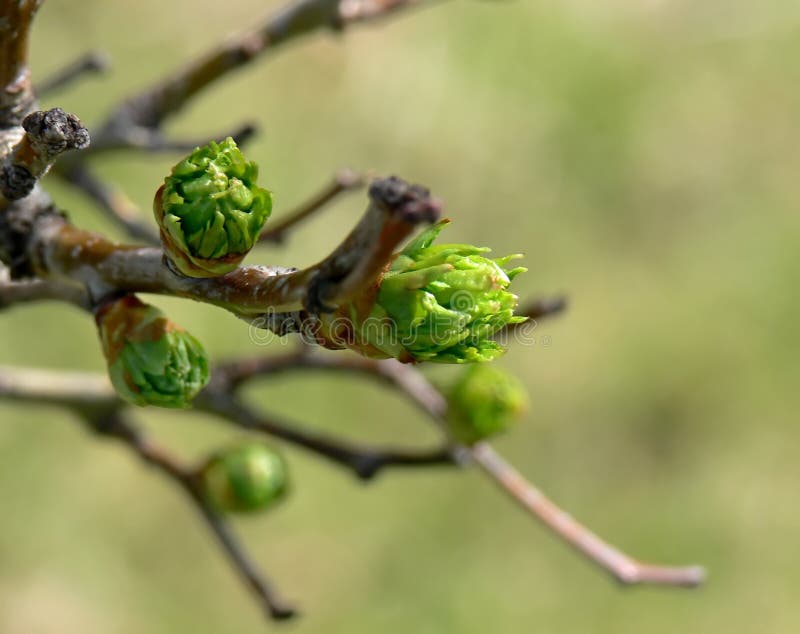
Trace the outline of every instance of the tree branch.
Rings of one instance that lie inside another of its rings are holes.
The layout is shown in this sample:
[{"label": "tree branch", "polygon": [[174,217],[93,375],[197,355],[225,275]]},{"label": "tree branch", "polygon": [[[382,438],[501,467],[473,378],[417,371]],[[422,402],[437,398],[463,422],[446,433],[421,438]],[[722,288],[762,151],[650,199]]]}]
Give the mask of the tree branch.
[{"label": "tree branch", "polygon": [[522,306],[522,308],[515,311],[515,315],[529,317],[525,322],[508,324],[494,334],[495,339],[505,345],[509,343],[509,336],[514,335],[517,343],[531,343],[532,339],[526,340],[526,336],[534,332],[540,320],[559,315],[566,310],[568,304],[566,296],[555,296],[536,299]]},{"label": "tree branch", "polygon": [[705,576],[703,568],[698,566],[682,567],[657,566],[636,561],[607,543],[556,505],[501,457],[487,443],[478,443],[471,448],[472,458],[497,485],[559,537],[594,563],[613,576],[616,580],[625,585],[645,584],[692,587],[702,584]]},{"label": "tree branch", "polygon": [[421,451],[417,450],[377,449],[344,442],[324,435],[305,430],[295,424],[288,424],[277,421],[274,416],[257,413],[236,397],[211,388],[196,399],[195,406],[199,409],[216,415],[242,428],[285,440],[310,451],[350,470],[357,478],[367,481],[372,479],[382,470],[387,467],[414,467],[439,465],[453,466],[453,459],[447,447]]},{"label": "tree branch", "polygon": [[103,52],[91,51],[81,56],[62,68],[56,71],[50,76],[35,85],[34,92],[38,97],[47,96],[72,84],[77,80],[89,74],[98,74],[106,72],[111,66],[110,57]]},{"label": "tree branch", "polygon": [[553,297],[540,298],[523,305],[522,309],[515,311],[515,314],[525,316],[532,320],[537,320],[558,315],[566,310],[568,303],[566,296],[555,296]]},{"label": "tree branch", "polygon": [[68,182],[82,191],[95,202],[105,216],[130,237],[151,245],[159,245],[159,238],[155,226],[145,222],[139,209],[122,191],[101,181],[83,162],[78,162],[64,170],[60,170],[60,175]]},{"label": "tree branch", "polygon": [[202,138],[188,139],[161,139],[160,143],[156,142],[153,147],[149,148],[155,151],[176,152],[189,152],[196,148],[207,144],[210,138],[220,141],[228,137],[232,137],[238,146],[245,146],[258,132],[258,126],[254,123],[248,122],[241,124],[234,128],[213,134]]},{"label": "tree branch", "polygon": [[7,258],[29,257],[30,269],[43,277],[66,277],[85,285],[93,297],[97,298],[114,291],[147,292],[180,296],[220,306],[244,318],[255,319],[266,313],[292,311],[304,308],[313,314],[349,301],[373,284],[390,260],[395,250],[420,224],[434,221],[439,213],[439,204],[423,189],[393,178],[376,181],[370,189],[370,203],[360,222],[333,253],[315,265],[298,271],[257,266],[240,268],[222,277],[200,279],[184,277],[165,265],[160,249],[115,244],[100,235],[74,228],[54,209],[47,211],[31,205],[15,205],[6,210],[7,222],[30,225],[29,239],[25,245],[12,244],[5,248]]},{"label": "tree branch", "polygon": [[0,280],[0,310],[7,308],[17,304],[48,300],[56,300],[72,304],[87,311],[90,307],[90,301],[85,289],[77,284],[55,280],[44,280],[32,279],[20,281]]},{"label": "tree branch", "polygon": [[34,16],[44,0],[0,0],[0,128],[9,128],[19,125],[23,119],[34,107],[35,99],[30,79],[30,71],[28,65],[28,39]]},{"label": "tree branch", "polygon": [[336,173],[332,181],[324,186],[319,192],[277,221],[271,221],[262,232],[260,236],[261,241],[279,244],[283,243],[288,232],[310,216],[319,211],[343,193],[361,188],[367,180],[366,176],[355,172],[349,169],[343,169]]},{"label": "tree branch", "polygon": [[236,127],[222,132],[195,139],[171,139],[164,136],[159,130],[141,127],[131,128],[125,137],[125,148],[138,149],[153,152],[188,152],[199,146],[207,144],[210,139],[221,140],[231,136],[238,145],[246,144],[257,132],[257,126],[252,123],[243,123]]},{"label": "tree branch", "polygon": [[[636,561],[604,541],[557,506],[504,460],[486,443],[478,443],[471,447],[453,446],[446,452],[441,450],[416,455],[393,452],[355,454],[352,447],[325,443],[324,439],[300,432],[258,416],[235,399],[231,393],[246,381],[259,376],[304,368],[334,371],[350,371],[375,378],[392,386],[411,399],[440,425],[447,412],[440,409],[443,397],[415,368],[395,362],[364,359],[350,359],[341,355],[294,354],[265,359],[261,364],[257,360],[235,361],[221,366],[215,374],[216,380],[198,400],[199,408],[219,415],[244,428],[253,429],[291,441],[352,469],[361,477],[369,477],[372,466],[444,464],[463,461],[467,456],[474,460],[493,481],[524,509],[548,527],[559,537],[598,566],[626,585],[648,584],[693,587],[703,582],[704,572],[701,567],[667,567]],[[0,369],[0,397],[70,405],[72,397],[89,398],[93,405],[107,407],[108,392],[102,392],[99,382],[83,379],[89,388],[87,397],[80,389],[80,380],[49,380],[46,373],[37,371],[15,378],[12,371]],[[424,396],[425,392],[438,395],[440,401]],[[33,382],[29,390],[27,381]]]},{"label": "tree branch", "polygon": [[[471,447],[454,446],[451,453],[460,461],[467,455],[482,468],[483,472],[524,509],[542,522],[560,538],[625,585],[648,584],[691,587],[702,584],[705,571],[700,567],[668,567],[639,562],[619,551],[586,528],[544,496],[537,488],[506,462],[486,443],[478,443]],[[320,370],[353,372],[374,378],[393,387],[409,398],[431,417],[438,425],[442,425],[447,412],[446,402],[440,392],[426,380],[416,368],[393,360],[379,361],[340,355],[322,355],[301,352],[275,357],[234,361],[221,366],[219,372],[235,383],[241,383],[256,377],[293,370],[313,368]]]},{"label": "tree branch", "polygon": [[274,619],[289,619],[296,612],[278,598],[270,585],[250,559],[224,519],[209,506],[196,484],[195,469],[182,461],[143,433],[120,409],[124,405],[114,393],[106,377],[98,374],[66,373],[43,370],[0,367],[0,397],[21,402],[40,403],[64,407],[78,415],[94,432],[122,441],[146,463],[157,468],[161,473],[177,484],[190,498],[235,569],[253,592],[267,613]]},{"label": "tree branch", "polygon": [[74,371],[65,372],[30,368],[0,366],[0,398],[23,403],[34,403],[61,406],[72,410],[81,411],[98,409],[109,411],[119,408],[122,403],[113,390],[107,376],[95,373],[82,373]]},{"label": "tree branch", "polygon": [[[115,395],[105,375],[18,368],[4,368],[0,366],[0,398],[22,402],[60,406],[74,412],[87,422],[94,431],[121,441],[137,453],[142,460],[158,469],[164,475],[179,485],[194,503],[234,567],[272,618],[283,619],[293,616],[295,611],[277,598],[271,587],[246,554],[224,519],[209,506],[197,487],[193,467],[184,463],[144,434],[123,414],[124,403]],[[419,467],[437,465],[452,465],[450,454],[444,449],[417,452],[388,450],[359,447],[291,428],[258,415],[233,397],[226,383],[213,381],[197,401],[198,409],[214,414],[245,429],[261,432],[301,446],[352,470],[360,479],[369,480],[385,467]]]},{"label": "tree branch", "polygon": [[343,353],[317,354],[306,348],[301,349],[283,355],[261,356],[238,359],[218,364],[215,370],[216,380],[227,381],[235,389],[247,382],[259,377],[301,370],[314,370],[353,373],[372,379],[396,389],[409,398],[420,410],[434,421],[439,422],[445,417],[447,410],[447,400],[421,373],[411,366],[392,359],[378,360]]},{"label": "tree branch", "polygon": [[317,30],[329,29],[338,31],[349,25],[392,13],[405,7],[418,5],[422,0],[382,0],[360,1],[320,0],[294,0],[264,20],[255,28],[234,37],[140,93],[129,98],[113,110],[104,124],[98,127],[96,151],[127,145],[131,130],[137,128],[158,129],[168,117],[177,113],[192,97],[223,76],[246,65],[262,54],[290,41]]},{"label": "tree branch", "polygon": [[[273,416],[263,415],[243,403],[235,393],[236,388],[226,380],[224,373],[213,369],[211,382],[194,401],[194,409],[211,414],[222,420],[241,428],[277,438],[323,457],[349,470],[361,480],[371,480],[387,467],[453,466],[455,460],[448,448],[416,449],[397,449],[367,446],[348,442],[304,429],[300,426],[277,421]],[[27,368],[0,367],[0,398],[19,402],[47,404],[84,412],[98,412],[120,411],[125,405],[112,389],[107,377],[92,373],[65,372]]]},{"label": "tree branch", "polygon": [[268,615],[275,620],[283,620],[295,616],[295,610],[279,599],[271,585],[252,561],[226,521],[210,507],[196,484],[195,469],[180,460],[144,434],[118,411],[85,417],[90,426],[100,434],[120,440],[136,452],[145,463],[155,467],[164,475],[180,486],[193,502],[235,570],[249,587]]}]

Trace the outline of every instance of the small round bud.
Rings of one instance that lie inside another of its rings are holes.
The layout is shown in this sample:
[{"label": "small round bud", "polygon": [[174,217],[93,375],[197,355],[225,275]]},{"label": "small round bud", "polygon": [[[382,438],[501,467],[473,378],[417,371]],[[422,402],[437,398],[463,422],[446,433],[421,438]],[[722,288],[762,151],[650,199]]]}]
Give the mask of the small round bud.
[{"label": "small round bud", "polygon": [[105,304],[97,311],[96,316],[102,348],[107,361],[110,379],[118,394],[127,401],[138,406],[152,405],[171,408],[185,408],[209,380],[208,361],[202,345],[190,334],[166,318],[160,310],[142,302],[132,295],[126,295],[120,299]]},{"label": "small round bud", "polygon": [[179,271],[189,277],[216,277],[234,270],[253,247],[272,209],[272,197],[269,191],[256,185],[258,167],[255,162],[247,161],[230,136],[221,143],[212,142],[201,148],[197,148],[185,159],[173,167],[172,171],[156,194],[154,202],[154,214],[159,227],[165,252]]},{"label": "small round bud", "polygon": [[198,478],[199,485],[205,498],[212,507],[221,512],[232,513],[247,513],[263,510],[270,507],[284,496],[288,487],[288,469],[285,461],[279,453],[265,445],[256,443],[247,443],[221,451],[211,457],[199,471]]},{"label": "small round bud", "polygon": [[472,365],[465,369],[448,394],[448,428],[454,439],[465,444],[471,444],[506,431],[527,409],[529,404],[526,390],[520,381],[513,376],[491,365]]}]

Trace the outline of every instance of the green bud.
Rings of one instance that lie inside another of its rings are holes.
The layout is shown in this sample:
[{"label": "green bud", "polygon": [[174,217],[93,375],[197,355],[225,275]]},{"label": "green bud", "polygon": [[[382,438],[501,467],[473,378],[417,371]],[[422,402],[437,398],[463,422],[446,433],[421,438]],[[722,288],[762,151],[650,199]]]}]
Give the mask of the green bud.
[{"label": "green bud", "polygon": [[281,454],[263,444],[247,443],[220,452],[211,457],[198,473],[198,481],[204,496],[211,506],[220,512],[233,513],[244,513],[262,510],[271,506],[284,496],[288,487],[288,468]]},{"label": "green bud", "polygon": [[154,212],[165,251],[177,268],[185,275],[192,277],[216,277],[234,270],[255,244],[272,208],[272,194],[257,185],[258,166],[255,162],[247,161],[230,136],[219,144],[213,141],[201,148],[197,148],[185,159],[173,167],[172,171],[156,194],[154,202]]},{"label": "green bud", "polygon": [[346,344],[367,356],[382,358],[392,357],[407,362],[471,363],[489,361],[504,353],[505,349],[492,338],[504,326],[527,320],[513,314],[518,302],[518,297],[507,290],[512,278],[527,269],[521,267],[507,268],[508,262],[522,256],[514,255],[494,260],[486,256],[490,249],[461,244],[433,245],[433,241],[449,221],[445,220],[434,225],[410,243],[398,254],[380,282],[375,299],[366,312],[355,304],[348,307],[347,317],[356,323],[354,342]]},{"label": "green bud", "polygon": [[465,444],[471,444],[506,431],[525,411],[529,404],[525,388],[517,378],[491,365],[472,365],[465,369],[448,394],[448,427],[454,439]]},{"label": "green bud", "polygon": [[96,316],[102,348],[107,361],[110,379],[118,394],[127,401],[138,406],[152,405],[171,408],[185,408],[209,380],[208,361],[202,345],[190,334],[166,318],[161,311],[140,301],[132,294],[104,305],[98,310]]}]

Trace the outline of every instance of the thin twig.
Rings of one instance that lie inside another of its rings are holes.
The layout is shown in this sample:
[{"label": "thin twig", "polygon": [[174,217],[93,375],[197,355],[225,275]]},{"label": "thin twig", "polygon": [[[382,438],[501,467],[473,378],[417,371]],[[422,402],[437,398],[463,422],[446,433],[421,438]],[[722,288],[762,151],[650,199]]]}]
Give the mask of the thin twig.
[{"label": "thin twig", "polygon": [[76,306],[82,309],[89,309],[90,301],[84,287],[67,281],[30,279],[18,281],[0,280],[0,310],[19,304],[50,300],[62,301]]},{"label": "thin twig", "polygon": [[43,0],[0,0],[0,128],[8,129],[21,123],[24,118],[34,107],[35,99],[30,79],[30,71],[28,65],[28,41],[33,19]]},{"label": "thin twig", "polygon": [[[32,225],[21,251],[30,259],[30,268],[43,277],[68,277],[87,286],[93,297],[100,297],[112,291],[147,292],[180,296],[220,306],[244,318],[255,320],[265,314],[305,309],[313,314],[349,302],[374,283],[392,257],[395,250],[419,225],[434,221],[439,213],[439,203],[424,190],[395,178],[376,180],[370,189],[370,203],[360,222],[330,255],[315,265],[299,271],[256,266],[240,268],[226,275],[214,278],[189,278],[176,273],[164,263],[161,249],[114,244],[100,234],[75,229],[54,208],[48,211],[32,206],[19,205],[6,212],[4,222]],[[20,258],[20,245],[16,242],[8,247],[9,257]]]},{"label": "thin twig", "polygon": [[110,58],[106,53],[95,51],[89,51],[35,85],[34,91],[38,97],[47,96],[72,84],[77,80],[91,74],[98,74],[107,72],[111,65]]},{"label": "thin twig", "polygon": [[427,450],[378,449],[346,442],[304,429],[298,425],[278,421],[274,416],[257,413],[229,391],[215,388],[213,384],[194,401],[197,408],[216,415],[242,428],[280,438],[312,452],[352,471],[355,476],[363,480],[371,480],[385,467],[415,467],[453,464],[453,458],[448,448],[438,448]]},{"label": "thin twig", "polygon": [[35,368],[14,367],[0,366],[0,398],[25,403],[36,403],[60,406],[75,410],[82,411],[88,408],[108,411],[118,408],[122,403],[114,392],[107,377],[99,373],[68,372]]},{"label": "thin twig", "polygon": [[180,486],[193,502],[235,569],[253,591],[267,613],[277,620],[294,616],[294,610],[283,603],[249,557],[224,519],[210,507],[196,485],[194,468],[180,460],[169,451],[144,434],[122,411],[123,404],[112,390],[107,377],[97,374],[0,367],[0,398],[12,400],[61,406],[78,414],[96,432],[123,442],[137,453],[142,460],[151,465]]},{"label": "thin twig", "polygon": [[508,324],[495,334],[495,338],[504,344],[509,343],[509,338],[512,334],[518,343],[530,343],[530,339],[526,341],[526,337],[532,334],[538,326],[541,320],[560,315],[566,310],[568,304],[566,296],[554,296],[535,299],[515,311],[515,315],[529,317],[526,321],[520,323]]},{"label": "thin twig", "polygon": [[93,429],[99,433],[121,440],[137,453],[143,461],[155,467],[180,486],[187,493],[236,571],[251,589],[267,614],[277,621],[290,618],[296,614],[295,610],[278,597],[274,589],[247,554],[238,539],[223,518],[210,507],[195,483],[195,470],[189,465],[181,461],[167,450],[145,435],[118,411],[88,419]]},{"label": "thin twig", "polygon": [[349,192],[361,188],[365,183],[368,177],[348,169],[342,169],[335,174],[334,178],[312,197],[287,214],[277,220],[270,221],[261,233],[260,240],[265,242],[282,243],[289,231],[313,214],[321,210],[343,193]]},{"label": "thin twig", "polygon": [[126,145],[126,131],[136,127],[158,129],[166,118],[176,113],[195,95],[223,76],[246,65],[262,54],[292,40],[318,30],[329,29],[338,31],[350,24],[362,22],[393,13],[405,7],[417,6],[422,0],[373,0],[369,2],[343,2],[339,0],[294,0],[266,18],[254,28],[230,39],[136,95],[129,98],[113,110],[103,125],[97,127],[97,141],[92,151],[98,151]]},{"label": "thin twig", "polygon": [[246,582],[272,619],[277,620],[286,620],[298,615],[296,609],[284,603],[275,596],[275,592],[271,585],[246,554],[240,546],[229,525],[222,521],[207,504],[202,503],[200,496],[192,489],[198,507],[215,536],[235,568]]},{"label": "thin twig", "polygon": [[132,201],[120,190],[103,182],[83,163],[78,163],[60,174],[68,182],[82,191],[95,202],[106,217],[132,238],[154,246],[160,243],[155,226],[144,221],[142,213]]},{"label": "thin twig", "polygon": [[283,355],[259,356],[238,359],[218,364],[215,373],[218,378],[224,377],[235,388],[258,377],[300,370],[316,370],[354,373],[380,382],[395,388],[411,399],[421,411],[434,420],[440,422],[447,413],[447,402],[441,392],[428,381],[421,372],[417,371],[411,366],[392,359],[378,360],[343,353],[319,354],[304,348]]},{"label": "thin twig", "polygon": [[564,296],[554,296],[552,297],[540,298],[523,305],[521,309],[516,311],[516,314],[525,316],[532,320],[538,320],[549,317],[558,315],[564,311],[568,305],[568,299]]},{"label": "thin twig", "polygon": [[397,11],[413,9],[418,9],[424,6],[431,6],[444,0],[341,0],[339,8],[340,19],[345,25],[374,22],[390,16]]},{"label": "thin twig", "polygon": [[140,126],[130,128],[125,134],[126,147],[133,149],[139,149],[154,152],[188,152],[199,146],[205,145],[211,140],[219,141],[231,136],[238,145],[245,145],[257,132],[257,126],[253,123],[244,123],[234,128],[218,133],[195,139],[172,139],[165,136],[159,130]]},{"label": "thin twig", "polygon": [[[509,494],[513,500],[544,523],[557,535],[603,569],[625,584],[651,584],[692,587],[704,582],[704,570],[700,567],[668,567],[639,562],[618,551],[572,518],[543,495],[537,488],[506,462],[486,443],[479,443],[471,447],[452,447],[452,454],[458,461],[467,453],[494,482]],[[300,369],[314,368],[319,370],[356,372],[379,380],[393,387],[409,398],[441,426],[446,413],[446,402],[441,394],[416,368],[392,360],[378,361],[342,355],[320,355],[302,351],[281,356],[233,361],[221,366],[220,371],[232,381],[239,384],[260,376]]]},{"label": "thin twig", "polygon": [[556,505],[501,457],[491,446],[485,443],[478,443],[472,447],[471,452],[476,463],[494,480],[497,485],[559,537],[615,578],[619,582],[626,585],[642,584],[693,587],[702,583],[705,576],[704,568],[698,566],[680,567],[660,566],[638,562],[607,543]]},{"label": "thin twig", "polygon": [[[370,480],[385,468],[394,467],[452,466],[455,460],[448,448],[418,449],[397,449],[356,444],[304,429],[299,426],[276,420],[274,416],[257,413],[254,409],[244,404],[235,393],[236,388],[226,380],[224,371],[213,369],[211,382],[194,401],[195,410],[204,411],[243,429],[269,435],[316,454],[352,471],[361,480]],[[121,410],[124,404],[113,390],[106,376],[98,374],[0,366],[0,398],[25,403],[37,403],[61,406],[71,409],[108,412]]]}]

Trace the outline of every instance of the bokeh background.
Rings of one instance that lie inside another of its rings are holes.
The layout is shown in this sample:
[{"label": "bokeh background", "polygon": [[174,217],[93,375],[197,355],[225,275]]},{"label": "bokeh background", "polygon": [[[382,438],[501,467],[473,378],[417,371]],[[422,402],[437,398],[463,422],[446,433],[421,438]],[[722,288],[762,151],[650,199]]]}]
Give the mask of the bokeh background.
[{"label": "bokeh background", "polygon": [[[268,516],[236,522],[257,559],[306,614],[287,633],[602,632],[799,632],[800,528],[798,447],[800,274],[798,194],[800,6],[790,1],[566,0],[556,3],[520,2],[454,1],[339,37],[324,33],[292,45],[208,90],[169,127],[174,134],[211,135],[243,120],[256,120],[263,132],[249,148],[277,199],[276,218],[345,165],[400,175],[426,184],[447,202],[453,239],[489,244],[500,253],[525,251],[530,271],[517,284],[524,298],[565,291],[572,301],[568,314],[537,329],[535,344],[512,349],[499,363],[522,376],[534,403],[526,421],[496,446],[559,502],[618,546],[643,559],[708,565],[710,580],[701,590],[620,589],[546,533],[474,472],[389,472],[368,487],[299,451],[288,449],[295,483],[292,501]],[[63,411],[0,404],[0,630],[7,634],[255,633],[270,630],[182,497],[118,446],[92,438]],[[278,5],[273,2],[47,0],[33,36],[33,68],[39,78],[91,47],[110,52],[114,73],[86,80],[46,102],[78,113],[91,130],[115,102]],[[428,443],[435,438],[425,421],[396,395],[348,377],[297,376],[256,384],[249,397],[276,412],[356,439]],[[0,314],[0,363],[103,371],[92,320],[70,308],[50,303]],[[355,194],[296,232],[285,247],[260,249],[249,261],[302,266],[319,258],[345,234],[364,208],[364,194]],[[160,298],[156,302],[205,342],[213,358],[272,351],[252,345],[245,325],[217,309]],[[140,415],[152,431],[188,456],[197,456],[234,436],[208,417],[149,410]],[[96,170],[122,185],[143,210],[175,156],[124,153],[102,158]],[[52,179],[49,190],[81,226],[113,231],[84,199]],[[453,374],[438,367],[432,377],[446,382]]]}]

